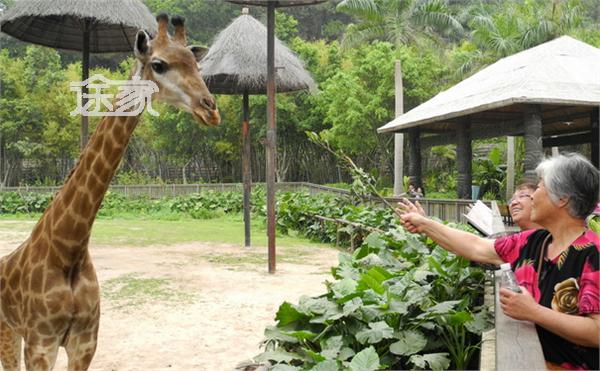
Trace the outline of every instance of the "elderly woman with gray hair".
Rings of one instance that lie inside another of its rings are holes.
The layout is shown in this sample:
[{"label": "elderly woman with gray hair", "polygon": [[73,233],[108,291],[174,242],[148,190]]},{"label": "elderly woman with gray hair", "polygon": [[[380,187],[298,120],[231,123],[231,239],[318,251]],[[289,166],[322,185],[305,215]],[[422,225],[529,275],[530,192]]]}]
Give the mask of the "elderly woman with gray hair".
[{"label": "elderly woman with gray hair", "polygon": [[532,195],[531,220],[544,228],[531,230],[493,240],[481,238],[470,233],[454,229],[429,219],[416,212],[406,212],[401,215],[401,222],[409,232],[425,234],[449,251],[473,261],[494,264],[510,263],[521,286],[522,294],[505,289],[500,290],[501,309],[510,317],[535,323],[548,367],[575,369],[599,369],[600,317],[599,287],[600,283],[600,237],[586,228],[585,219],[594,209],[599,199],[600,176],[598,170],[588,161],[578,154],[565,154],[546,159],[535,169],[540,179],[538,188]]}]

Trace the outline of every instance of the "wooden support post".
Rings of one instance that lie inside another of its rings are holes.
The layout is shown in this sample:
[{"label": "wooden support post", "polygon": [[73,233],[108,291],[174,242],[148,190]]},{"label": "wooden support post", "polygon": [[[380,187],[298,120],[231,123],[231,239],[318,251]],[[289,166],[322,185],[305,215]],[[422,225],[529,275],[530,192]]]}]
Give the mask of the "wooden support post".
[{"label": "wooden support post", "polygon": [[525,157],[524,166],[525,173],[524,176],[529,179],[536,179],[535,169],[542,159],[543,158],[542,135],[543,134],[542,123],[541,106],[537,105],[526,105],[523,118],[524,124]]},{"label": "wooden support post", "polygon": [[507,165],[506,188],[506,200],[510,200],[514,192],[515,182],[515,138],[511,136],[507,136]]},{"label": "wooden support post", "polygon": [[457,150],[456,148],[458,177],[457,187],[458,199],[471,199],[472,173],[472,151],[470,131],[470,121],[460,122],[457,127]]},{"label": "wooden support post", "polygon": [[[404,134],[400,133],[396,133],[394,136],[394,195],[397,197],[405,191],[403,186],[404,170],[403,172],[404,163],[403,159],[404,155]],[[403,86],[401,64],[400,60],[396,60],[395,65],[395,117],[398,117],[403,114]]]},{"label": "wooden support post", "polygon": [[250,225],[251,219],[250,212],[251,184],[252,180],[251,175],[251,146],[249,120],[249,104],[248,91],[245,91],[243,95],[243,110],[242,131],[243,153],[242,158],[243,192],[243,212],[245,236],[245,247],[251,247],[251,238]]},{"label": "wooden support post", "polygon": [[591,117],[591,133],[592,133],[590,141],[591,145],[591,159],[592,163],[596,166],[596,168],[600,169],[600,118],[599,120],[600,112],[599,113],[600,107],[595,107],[592,112]]},{"label": "wooden support post", "polygon": [[270,274],[274,274],[276,270],[276,234],[275,196],[276,192],[275,188],[276,154],[276,103],[275,94],[276,90],[275,81],[274,55],[275,3],[270,0],[267,5],[267,102],[266,169],[267,197],[267,224],[268,246],[268,270]]},{"label": "wooden support post", "polygon": [[422,187],[421,172],[421,157],[420,134],[420,130],[417,128],[410,129],[408,134],[409,138],[409,173],[410,181],[417,187]]}]

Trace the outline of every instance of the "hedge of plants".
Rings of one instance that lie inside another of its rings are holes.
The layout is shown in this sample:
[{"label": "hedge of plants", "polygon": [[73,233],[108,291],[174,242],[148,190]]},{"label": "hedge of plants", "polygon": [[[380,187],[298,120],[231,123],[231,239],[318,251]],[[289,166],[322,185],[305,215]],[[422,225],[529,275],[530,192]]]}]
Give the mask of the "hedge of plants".
[{"label": "hedge of plants", "polygon": [[326,195],[312,196],[296,193],[282,195],[278,202],[278,227],[283,232],[294,229],[316,240],[330,242],[336,239],[336,225],[324,225],[313,216],[318,215],[348,220],[379,228],[386,233],[371,233],[354,253],[341,253],[338,267],[333,268],[323,294],[316,297],[304,297],[296,304],[285,302],[280,306],[275,318],[277,324],[265,330],[265,351],[254,359],[259,362],[271,363],[272,370],[353,370],[400,369],[468,369],[477,368],[476,354],[479,347],[481,332],[491,324],[488,309],[481,304],[485,275],[483,270],[448,252],[427,238],[405,232],[397,223],[390,210],[353,205],[350,200]]}]

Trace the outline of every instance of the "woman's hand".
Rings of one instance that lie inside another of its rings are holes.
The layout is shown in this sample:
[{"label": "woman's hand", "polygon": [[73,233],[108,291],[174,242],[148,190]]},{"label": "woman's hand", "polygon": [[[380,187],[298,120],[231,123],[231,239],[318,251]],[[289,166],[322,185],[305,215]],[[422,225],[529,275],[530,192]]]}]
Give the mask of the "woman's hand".
[{"label": "woman's hand", "polygon": [[534,318],[536,309],[538,309],[539,305],[532,296],[525,288],[521,286],[522,293],[517,293],[505,288],[500,288],[500,301],[501,307],[505,315],[518,320],[523,320],[530,321]]},{"label": "woman's hand", "polygon": [[424,210],[418,201],[417,202],[416,200],[414,204],[406,198],[402,198],[400,202],[398,202],[397,207],[398,205],[397,212],[399,209],[401,214],[407,213],[414,212],[426,217],[427,216]]},{"label": "woman's hand", "polygon": [[405,229],[412,233],[423,233],[425,228],[425,223],[429,220],[418,213],[411,212],[407,213],[402,213],[401,209],[396,209],[399,214],[400,212],[400,221]]}]

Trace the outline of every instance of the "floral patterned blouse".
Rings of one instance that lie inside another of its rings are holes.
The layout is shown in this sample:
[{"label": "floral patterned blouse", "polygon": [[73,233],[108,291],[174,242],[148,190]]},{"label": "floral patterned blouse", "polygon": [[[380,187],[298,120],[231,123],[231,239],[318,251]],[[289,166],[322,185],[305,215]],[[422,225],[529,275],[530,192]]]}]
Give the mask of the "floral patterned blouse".
[{"label": "floral patterned blouse", "polygon": [[[575,240],[569,248],[552,260],[545,259],[541,267],[541,273],[537,272],[541,247],[550,233],[545,230],[531,230],[495,239],[495,250],[502,260],[511,264],[520,285],[526,288],[539,304],[560,312],[576,315],[600,314],[599,286],[600,282],[600,237],[589,230]],[[536,327],[546,360],[569,369],[600,369],[599,349],[581,346],[575,344],[537,325]]]}]

